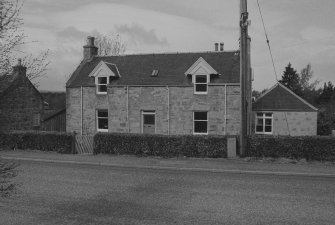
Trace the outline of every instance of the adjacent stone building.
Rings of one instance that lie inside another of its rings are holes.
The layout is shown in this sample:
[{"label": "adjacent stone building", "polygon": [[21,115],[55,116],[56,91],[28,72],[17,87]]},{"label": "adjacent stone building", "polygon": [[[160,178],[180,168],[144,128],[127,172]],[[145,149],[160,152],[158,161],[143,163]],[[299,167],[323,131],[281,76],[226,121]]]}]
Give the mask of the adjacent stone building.
[{"label": "adjacent stone building", "polygon": [[11,74],[5,75],[0,76],[0,131],[23,130],[35,130],[39,129],[41,119],[43,115],[43,99],[40,93],[35,87],[29,80],[26,75],[26,67],[22,66],[20,59],[17,66],[13,67],[13,71]]},{"label": "adjacent stone building", "polygon": [[279,82],[261,96],[254,102],[252,110],[255,118],[253,127],[256,134],[268,135],[280,135],[303,136],[311,136],[317,134],[317,111],[319,110],[298,96]]},{"label": "adjacent stone building", "polygon": [[94,38],[89,37],[87,44],[84,48],[84,59],[73,73],[66,85],[66,131],[86,135],[90,135],[99,132],[144,133],[151,133],[168,135],[191,134],[226,135],[234,135],[239,133],[240,127],[240,93],[239,72],[240,60],[239,51],[225,52],[222,47],[220,51],[184,53],[139,54],[135,55],[107,56],[103,57],[97,56],[97,49],[94,45]]}]

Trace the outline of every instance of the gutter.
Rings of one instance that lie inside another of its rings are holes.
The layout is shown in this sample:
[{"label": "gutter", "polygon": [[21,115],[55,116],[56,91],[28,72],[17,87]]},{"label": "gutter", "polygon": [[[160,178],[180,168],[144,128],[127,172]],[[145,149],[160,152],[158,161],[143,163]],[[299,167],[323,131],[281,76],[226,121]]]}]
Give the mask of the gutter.
[{"label": "gutter", "polygon": [[80,121],[81,127],[81,135],[83,135],[83,88],[81,85],[81,123]]},{"label": "gutter", "polygon": [[130,129],[129,116],[129,86],[126,86],[127,94],[127,104],[126,108],[127,112],[127,123],[128,133],[130,133]]},{"label": "gutter", "polygon": [[225,111],[224,126],[225,126],[224,128],[225,132],[224,130],[224,135],[227,135],[227,85],[225,85]]},{"label": "gutter", "polygon": [[168,112],[167,116],[168,126],[168,135],[170,135],[170,91],[169,86],[166,86],[168,92],[167,97],[168,100],[167,101],[168,105],[167,103]]}]

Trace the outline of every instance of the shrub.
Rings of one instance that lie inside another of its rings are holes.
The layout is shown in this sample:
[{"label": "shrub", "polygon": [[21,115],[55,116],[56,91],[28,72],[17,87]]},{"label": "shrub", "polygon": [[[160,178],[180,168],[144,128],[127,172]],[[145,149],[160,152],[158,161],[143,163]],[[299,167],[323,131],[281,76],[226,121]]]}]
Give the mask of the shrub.
[{"label": "shrub", "polygon": [[227,157],[227,139],[223,136],[176,136],[133,134],[103,133],[99,133],[94,136],[94,153],[97,154],[101,153],[108,154],[128,154],[142,156],[151,156],[174,157],[211,157],[209,158]]},{"label": "shrub", "polygon": [[0,148],[19,149],[29,149],[45,151],[52,151],[60,153],[72,153],[73,148],[74,138],[72,134],[66,133],[48,132],[26,131],[16,131],[18,132],[0,133]]},{"label": "shrub", "polygon": [[248,147],[246,156],[253,157],[272,157],[277,158],[282,157],[294,159],[321,160],[319,161],[335,161],[335,138],[331,137],[311,136],[300,137],[280,136],[252,136],[248,138]]}]

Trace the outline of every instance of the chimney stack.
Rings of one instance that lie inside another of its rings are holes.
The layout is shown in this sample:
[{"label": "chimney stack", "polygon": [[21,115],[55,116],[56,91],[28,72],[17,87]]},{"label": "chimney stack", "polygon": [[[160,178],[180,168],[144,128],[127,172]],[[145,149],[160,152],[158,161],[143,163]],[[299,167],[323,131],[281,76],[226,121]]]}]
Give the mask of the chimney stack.
[{"label": "chimney stack", "polygon": [[90,36],[87,37],[87,42],[85,46],[83,46],[84,50],[83,49],[83,54],[84,60],[90,59],[91,58],[97,55],[98,53],[98,49],[94,44],[94,42],[95,38]]},{"label": "chimney stack", "polygon": [[217,52],[219,48],[219,43],[215,43],[215,52]]},{"label": "chimney stack", "polygon": [[18,62],[16,66],[13,66],[13,74],[16,74],[26,76],[26,67],[22,65],[22,61],[19,57]]},{"label": "chimney stack", "polygon": [[220,51],[223,52],[224,50],[224,43],[222,41],[220,44]]}]

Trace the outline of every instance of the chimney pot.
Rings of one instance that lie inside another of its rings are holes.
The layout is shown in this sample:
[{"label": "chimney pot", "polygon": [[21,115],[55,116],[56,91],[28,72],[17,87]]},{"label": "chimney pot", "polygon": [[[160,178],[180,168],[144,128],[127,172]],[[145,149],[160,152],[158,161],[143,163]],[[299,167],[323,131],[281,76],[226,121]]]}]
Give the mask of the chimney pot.
[{"label": "chimney pot", "polygon": [[224,43],[222,41],[220,44],[220,51],[224,51]]},{"label": "chimney pot", "polygon": [[94,42],[95,38],[90,36],[87,37],[87,42],[85,46],[83,46],[84,50],[83,56],[85,61],[86,60],[89,59],[97,55],[98,55],[98,49],[94,44]]},{"label": "chimney pot", "polygon": [[94,46],[94,43],[95,37],[89,36],[87,38],[87,46]]},{"label": "chimney pot", "polygon": [[219,43],[215,43],[215,51],[217,52],[219,48],[218,45],[219,47]]}]

